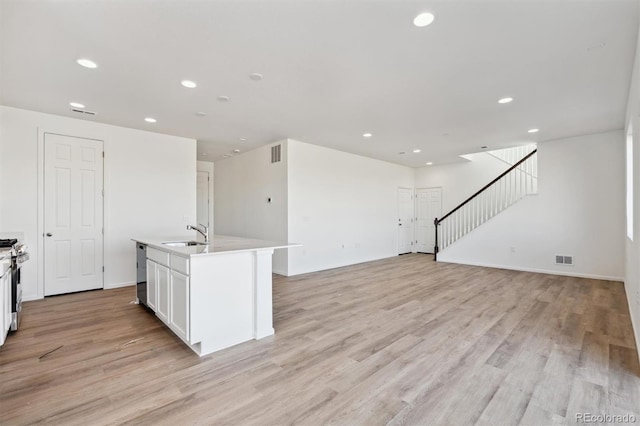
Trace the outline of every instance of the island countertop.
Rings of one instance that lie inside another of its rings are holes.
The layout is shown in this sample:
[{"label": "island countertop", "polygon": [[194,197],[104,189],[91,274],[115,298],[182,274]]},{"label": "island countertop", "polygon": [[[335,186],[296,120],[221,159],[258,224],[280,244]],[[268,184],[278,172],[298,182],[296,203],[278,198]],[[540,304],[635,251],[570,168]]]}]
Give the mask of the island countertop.
[{"label": "island countertop", "polygon": [[214,235],[208,243],[201,242],[201,244],[191,246],[177,247],[163,244],[169,242],[194,241],[194,235],[189,236],[167,237],[160,238],[156,237],[148,237],[132,238],[132,240],[146,245],[149,247],[187,257],[213,255],[225,253],[249,251],[269,249],[277,249],[295,247],[300,246],[300,244],[245,238],[233,236],[219,235]]}]

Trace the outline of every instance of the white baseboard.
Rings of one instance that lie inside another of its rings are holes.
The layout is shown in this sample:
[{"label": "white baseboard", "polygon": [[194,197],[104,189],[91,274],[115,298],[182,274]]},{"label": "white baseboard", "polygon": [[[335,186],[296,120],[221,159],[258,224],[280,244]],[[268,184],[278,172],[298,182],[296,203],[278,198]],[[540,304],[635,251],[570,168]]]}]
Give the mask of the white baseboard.
[{"label": "white baseboard", "polygon": [[280,270],[272,269],[272,272],[279,275],[285,276],[289,276],[288,274]]},{"label": "white baseboard", "polygon": [[23,300],[24,302],[40,300],[44,299],[44,297],[40,297],[36,294],[32,294],[30,295],[23,295],[22,301]]},{"label": "white baseboard", "polygon": [[438,262],[459,264],[466,265],[510,270],[545,274],[583,278],[611,281],[623,282],[625,278],[618,276],[606,276],[600,275],[569,272],[531,268],[512,266],[494,264],[490,264],[479,262],[464,262],[452,260],[440,260],[439,258]]},{"label": "white baseboard", "polygon": [[105,284],[103,288],[105,290],[118,288],[130,286],[135,286],[136,284],[136,282],[122,282],[124,283]]}]

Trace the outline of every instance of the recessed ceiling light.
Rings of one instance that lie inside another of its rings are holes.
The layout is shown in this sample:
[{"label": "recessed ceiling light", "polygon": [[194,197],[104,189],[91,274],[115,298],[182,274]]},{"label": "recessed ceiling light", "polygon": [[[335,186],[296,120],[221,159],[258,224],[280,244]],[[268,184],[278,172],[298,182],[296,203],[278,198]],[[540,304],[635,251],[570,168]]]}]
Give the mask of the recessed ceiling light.
[{"label": "recessed ceiling light", "polygon": [[77,102],[70,102],[70,106],[74,107],[75,108],[85,108],[85,105]]},{"label": "recessed ceiling light", "polygon": [[189,80],[183,80],[182,82],[181,80],[181,85],[187,88],[196,88],[197,86],[198,85],[194,82]]},{"label": "recessed ceiling light", "polygon": [[208,153],[207,152],[203,152],[202,155],[204,156],[208,156]]},{"label": "recessed ceiling light", "polygon": [[259,73],[253,73],[249,75],[249,77],[250,79],[256,81],[260,81],[263,79],[263,75]]},{"label": "recessed ceiling light", "polygon": [[219,96],[217,99],[218,101],[223,102],[227,102],[231,99],[227,96],[222,95],[224,96]]},{"label": "recessed ceiling light", "polygon": [[234,148],[233,153],[240,153],[240,150],[239,149],[235,149]]},{"label": "recessed ceiling light", "polygon": [[228,154],[224,154],[223,157],[226,158],[232,157],[232,155]]},{"label": "recessed ceiling light", "polygon": [[528,132],[529,133],[536,133],[540,130],[536,128],[531,128],[533,129],[529,129]]},{"label": "recessed ceiling light", "polygon": [[366,138],[371,138],[373,136],[372,133],[364,133],[362,136]]},{"label": "recessed ceiling light", "polygon": [[429,25],[434,21],[435,17],[432,13],[426,12],[418,15],[414,18],[413,23],[415,26],[420,27],[424,27]]},{"label": "recessed ceiling light", "polygon": [[429,166],[433,164],[433,162],[427,162],[426,165]]},{"label": "recessed ceiling light", "polygon": [[93,69],[97,68],[98,67],[96,63],[90,60],[85,58],[81,58],[76,61],[78,64],[86,68]]},{"label": "recessed ceiling light", "polygon": [[144,120],[149,123],[156,123],[157,120],[153,118],[149,117],[146,117]]},{"label": "recessed ceiling light", "polygon": [[413,153],[420,153],[421,151],[421,149],[415,149],[414,148]]},{"label": "recessed ceiling light", "polygon": [[513,101],[513,98],[511,97],[505,97],[498,100],[498,103],[503,104],[509,103]]},{"label": "recessed ceiling light", "polygon": [[247,138],[243,137],[241,137],[238,139],[242,142],[248,141],[247,140]]},{"label": "recessed ceiling light", "polygon": [[195,115],[201,117],[207,116],[206,115],[206,113],[204,112],[196,112]]}]

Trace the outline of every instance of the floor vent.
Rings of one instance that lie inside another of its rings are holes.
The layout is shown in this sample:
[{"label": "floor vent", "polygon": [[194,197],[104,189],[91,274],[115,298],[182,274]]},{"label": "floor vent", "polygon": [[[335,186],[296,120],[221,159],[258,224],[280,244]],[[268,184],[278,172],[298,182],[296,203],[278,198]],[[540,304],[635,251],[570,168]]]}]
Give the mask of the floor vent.
[{"label": "floor vent", "polygon": [[94,112],[85,110],[77,109],[71,109],[71,111],[76,113],[90,115],[94,116],[97,114]]},{"label": "floor vent", "polygon": [[568,265],[572,265],[574,264],[573,260],[573,256],[556,255],[555,258],[555,263],[557,264]]},{"label": "floor vent", "polygon": [[276,163],[281,161],[281,146],[280,144],[271,147],[271,163]]}]

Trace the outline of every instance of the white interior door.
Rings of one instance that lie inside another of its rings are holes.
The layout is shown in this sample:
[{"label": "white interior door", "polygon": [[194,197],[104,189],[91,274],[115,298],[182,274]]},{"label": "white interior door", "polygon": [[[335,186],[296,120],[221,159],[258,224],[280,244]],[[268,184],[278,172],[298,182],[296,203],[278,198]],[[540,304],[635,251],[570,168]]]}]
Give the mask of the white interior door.
[{"label": "white interior door", "polygon": [[46,133],[44,140],[44,264],[44,282],[45,296],[94,289],[103,288],[103,143],[100,141]]},{"label": "white interior door", "polygon": [[398,254],[410,253],[412,251],[413,241],[413,197],[412,190],[408,188],[398,188]]},{"label": "white interior door", "polygon": [[210,190],[209,186],[210,182],[209,172],[205,171],[197,171],[197,223],[210,226],[209,219],[210,215],[209,208],[210,203],[209,196]]},{"label": "white interior door", "polygon": [[442,188],[423,188],[416,191],[416,237],[417,251],[424,253],[434,253],[435,241],[435,231],[434,218],[441,217],[442,211]]}]

